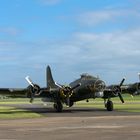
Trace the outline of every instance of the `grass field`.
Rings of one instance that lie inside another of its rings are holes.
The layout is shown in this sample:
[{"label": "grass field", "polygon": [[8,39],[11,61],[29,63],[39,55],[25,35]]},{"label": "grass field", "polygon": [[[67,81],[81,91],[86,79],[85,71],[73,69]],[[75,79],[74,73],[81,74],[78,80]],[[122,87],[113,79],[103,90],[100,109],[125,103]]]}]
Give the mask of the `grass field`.
[{"label": "grass field", "polygon": [[19,109],[15,109],[17,108],[11,107],[1,106],[0,109],[0,119],[13,119],[28,118],[37,118],[43,116],[41,115],[40,114],[25,110]]},{"label": "grass field", "polygon": [[[29,99],[25,98],[16,98],[12,99],[1,99],[0,102],[0,119],[14,119],[29,118],[34,118],[43,117],[42,115],[28,110],[18,109],[14,107],[12,107],[12,104],[30,104],[29,101]],[[35,103],[39,103],[41,102],[39,98]],[[6,105],[11,105],[11,107],[9,106],[3,106]]]},{"label": "grass field", "polygon": [[[19,99],[21,98],[15,98],[13,99],[1,99],[0,102],[0,119],[9,119],[30,118],[34,118],[43,117],[42,115],[28,110],[16,109],[18,108],[12,107],[12,105],[13,104],[30,104],[29,101],[29,99],[25,98]],[[123,95],[124,101],[125,99],[125,104],[122,104],[119,98],[113,98],[112,100],[114,104],[114,109],[117,111],[137,112],[140,112],[140,96],[134,96],[134,98],[133,98],[129,95]],[[78,102],[74,105],[77,107],[84,107],[104,109],[104,103],[102,99],[90,99],[88,103],[85,100],[83,101]],[[40,99],[35,99],[34,104],[42,103]],[[3,105],[7,104],[11,105],[9,108],[9,106],[5,106]]]}]

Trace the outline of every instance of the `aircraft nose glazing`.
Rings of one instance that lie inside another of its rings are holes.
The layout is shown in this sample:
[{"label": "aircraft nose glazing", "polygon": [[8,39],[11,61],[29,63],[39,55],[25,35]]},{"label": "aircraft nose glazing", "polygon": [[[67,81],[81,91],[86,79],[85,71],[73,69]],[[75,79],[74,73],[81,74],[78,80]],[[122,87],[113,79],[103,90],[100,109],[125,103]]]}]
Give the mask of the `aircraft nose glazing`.
[{"label": "aircraft nose glazing", "polygon": [[95,91],[103,91],[105,89],[105,85],[104,81],[100,80],[98,80],[94,83],[94,87]]},{"label": "aircraft nose glazing", "polygon": [[102,92],[105,88],[106,87],[105,82],[101,80],[96,80],[98,81],[94,81],[93,83],[88,86],[92,93],[93,92]]}]

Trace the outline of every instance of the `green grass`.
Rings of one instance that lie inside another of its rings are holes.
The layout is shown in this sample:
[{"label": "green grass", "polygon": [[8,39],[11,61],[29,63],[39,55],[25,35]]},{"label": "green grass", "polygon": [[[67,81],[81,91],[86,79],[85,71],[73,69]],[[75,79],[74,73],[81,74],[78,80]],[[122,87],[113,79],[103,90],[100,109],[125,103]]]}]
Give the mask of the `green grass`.
[{"label": "green grass", "polygon": [[39,114],[37,113],[33,113],[35,112],[25,110],[19,109],[12,107],[10,107],[0,106],[0,119],[14,119],[29,118],[37,118],[43,116]]},{"label": "green grass", "polygon": [[[3,105],[10,105],[12,106],[13,103],[13,105],[16,104],[30,104],[29,99],[27,98],[9,98],[5,99],[1,99],[0,102],[0,119],[14,119],[29,118],[36,118],[43,117],[43,115],[34,112],[29,110],[19,109],[15,108],[15,107],[5,106]],[[41,103],[41,100],[39,99],[35,99],[34,104]]]}]

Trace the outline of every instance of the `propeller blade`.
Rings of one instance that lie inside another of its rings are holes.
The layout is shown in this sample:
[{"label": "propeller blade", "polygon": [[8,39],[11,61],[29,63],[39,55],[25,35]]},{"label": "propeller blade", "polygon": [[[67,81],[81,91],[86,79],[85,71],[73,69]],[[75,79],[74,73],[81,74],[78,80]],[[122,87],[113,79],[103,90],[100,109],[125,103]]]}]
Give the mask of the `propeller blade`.
[{"label": "propeller blade", "polygon": [[67,100],[67,105],[69,108],[70,102],[70,98],[68,96],[66,100]]},{"label": "propeller blade", "polygon": [[34,85],[32,81],[29,76],[26,76],[25,78],[26,80],[29,84],[30,85],[34,88]]},{"label": "propeller blade", "polygon": [[55,81],[55,85],[59,87],[60,88],[62,88],[62,86],[56,82]]},{"label": "propeller blade", "polygon": [[119,91],[118,95],[122,103],[124,103],[124,100],[120,92]]},{"label": "propeller blade", "polygon": [[123,78],[119,86],[121,87],[123,84],[125,80],[125,78]]},{"label": "propeller blade", "polygon": [[131,94],[130,96],[133,98],[135,97]]},{"label": "propeller blade", "polygon": [[33,103],[34,97],[32,96],[30,100],[30,103]]},{"label": "propeller blade", "polygon": [[[118,92],[118,95],[122,103],[124,103],[124,100],[122,96],[121,92]],[[125,80],[125,78],[123,78],[119,86],[121,90],[121,87],[123,84]]]},{"label": "propeller blade", "polygon": [[79,84],[78,84],[70,89],[70,91],[72,91],[82,85],[81,84],[80,82]]}]

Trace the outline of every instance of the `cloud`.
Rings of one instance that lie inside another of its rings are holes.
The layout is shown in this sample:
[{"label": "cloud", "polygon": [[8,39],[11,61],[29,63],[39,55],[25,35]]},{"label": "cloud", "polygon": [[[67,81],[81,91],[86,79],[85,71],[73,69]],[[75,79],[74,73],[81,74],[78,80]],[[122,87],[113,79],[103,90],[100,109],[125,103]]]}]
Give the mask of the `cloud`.
[{"label": "cloud", "polygon": [[12,27],[0,27],[0,33],[2,33],[13,36],[19,35],[21,32],[19,29]]},{"label": "cloud", "polygon": [[0,49],[7,49],[7,47],[12,46],[16,44],[15,42],[4,41],[0,41]]},{"label": "cloud", "polygon": [[[75,37],[81,46],[87,50],[88,50],[87,57],[87,58],[92,59],[99,59],[99,60],[103,59],[104,60],[106,58],[111,60],[112,61],[114,60],[111,58],[118,58],[118,61],[120,57],[125,58],[123,57],[128,57],[128,60],[130,56],[137,57],[140,55],[140,51],[139,46],[140,42],[139,39],[140,33],[140,29],[134,29],[136,30],[124,31],[115,32],[107,33],[102,33],[98,34],[90,33],[79,33],[75,34]],[[131,59],[133,59],[132,57]]]},{"label": "cloud", "polygon": [[[140,37],[140,28],[136,29],[126,31],[122,31],[106,33],[92,33],[78,32],[74,34],[72,38],[64,42],[56,42],[58,41],[51,43],[40,43],[40,45],[34,50],[31,52],[35,55],[30,56],[30,60],[32,60],[39,63],[41,62],[45,63],[46,62],[56,63],[63,64],[71,65],[75,64],[76,65],[83,62],[83,63],[90,62],[94,61],[98,63],[98,61],[102,62],[106,61],[105,63],[113,62],[117,61],[121,63],[122,62],[127,60],[131,62],[133,59],[137,58],[135,62],[136,63],[138,58],[140,54],[139,43],[140,45],[139,35]],[[121,57],[122,58],[126,58],[125,59],[120,62]],[[42,49],[40,49],[40,46],[42,46]]]},{"label": "cloud", "polygon": [[[70,74],[73,72],[78,74],[78,75],[83,72],[88,72],[92,74],[97,73],[95,74],[108,75],[108,77],[104,77],[107,79],[111,80],[111,76],[109,76],[111,74],[117,76],[113,78],[118,79],[117,75],[120,75],[126,73],[139,71],[139,67],[140,63],[139,61],[140,51],[139,46],[140,42],[139,38],[140,34],[140,27],[139,29],[135,29],[127,31],[122,31],[106,33],[91,33],[79,32],[74,34],[72,38],[64,42],[57,42],[42,44],[41,42],[40,45],[36,47],[36,49],[31,48],[27,51],[31,50],[32,51],[32,55],[30,55],[26,56],[22,62],[20,62],[21,65],[36,66],[41,68],[46,66],[48,64],[55,66],[55,69],[66,69],[61,71],[63,71],[67,70]],[[59,79],[65,79],[65,74],[63,78],[63,76],[58,78]],[[28,52],[23,52],[28,55]],[[41,50],[40,46],[42,46]]]},{"label": "cloud", "polygon": [[[135,74],[139,71],[140,61],[139,63],[140,50],[139,46],[140,42],[139,38],[140,34],[140,28],[137,29],[135,29],[127,31],[123,31],[107,33],[101,33],[97,34],[91,33],[79,33],[75,34],[75,38],[77,41],[78,46],[83,50],[81,54],[83,56],[81,60],[81,65],[83,62],[83,67],[88,66],[87,71],[90,70],[94,69],[94,72],[98,72],[102,74],[108,73],[106,74],[109,75],[113,72],[113,77],[117,79],[118,77],[116,76],[125,75],[129,76],[130,72],[132,76],[132,74],[136,73]],[[111,81],[111,76],[109,76],[104,78]]]},{"label": "cloud", "polygon": [[133,18],[134,20],[134,18],[138,19],[140,17],[140,13],[136,10],[132,9],[103,9],[105,10],[93,11],[83,12],[81,15],[77,16],[78,21],[82,24],[90,26],[97,26],[95,25],[102,24],[108,22],[125,22],[125,23],[130,19],[128,18]]},{"label": "cloud", "polygon": [[[45,49],[37,52],[36,51],[36,55],[32,56],[29,60],[35,61],[36,63],[45,65],[46,64],[55,65],[56,69],[67,69],[67,73],[69,73],[71,76],[74,71],[74,73],[79,75],[81,73],[86,72],[97,75],[98,74],[102,76],[105,80],[110,81],[115,81],[122,78],[122,76],[127,75],[127,76],[136,74],[140,69],[139,68],[140,63],[139,61],[140,51],[139,46],[140,42],[139,38],[140,34],[140,28],[136,29],[126,31],[122,31],[106,33],[85,33],[83,32],[75,33],[71,39],[64,43],[57,42],[52,44],[47,44],[44,46],[50,46]],[[65,79],[65,75],[64,74],[64,78],[62,74],[61,78],[58,75],[58,79]],[[65,70],[62,70],[62,72],[66,73]],[[69,77],[70,79],[73,77]]]},{"label": "cloud", "polygon": [[40,3],[44,5],[55,5],[61,2],[63,0],[40,0]]}]

